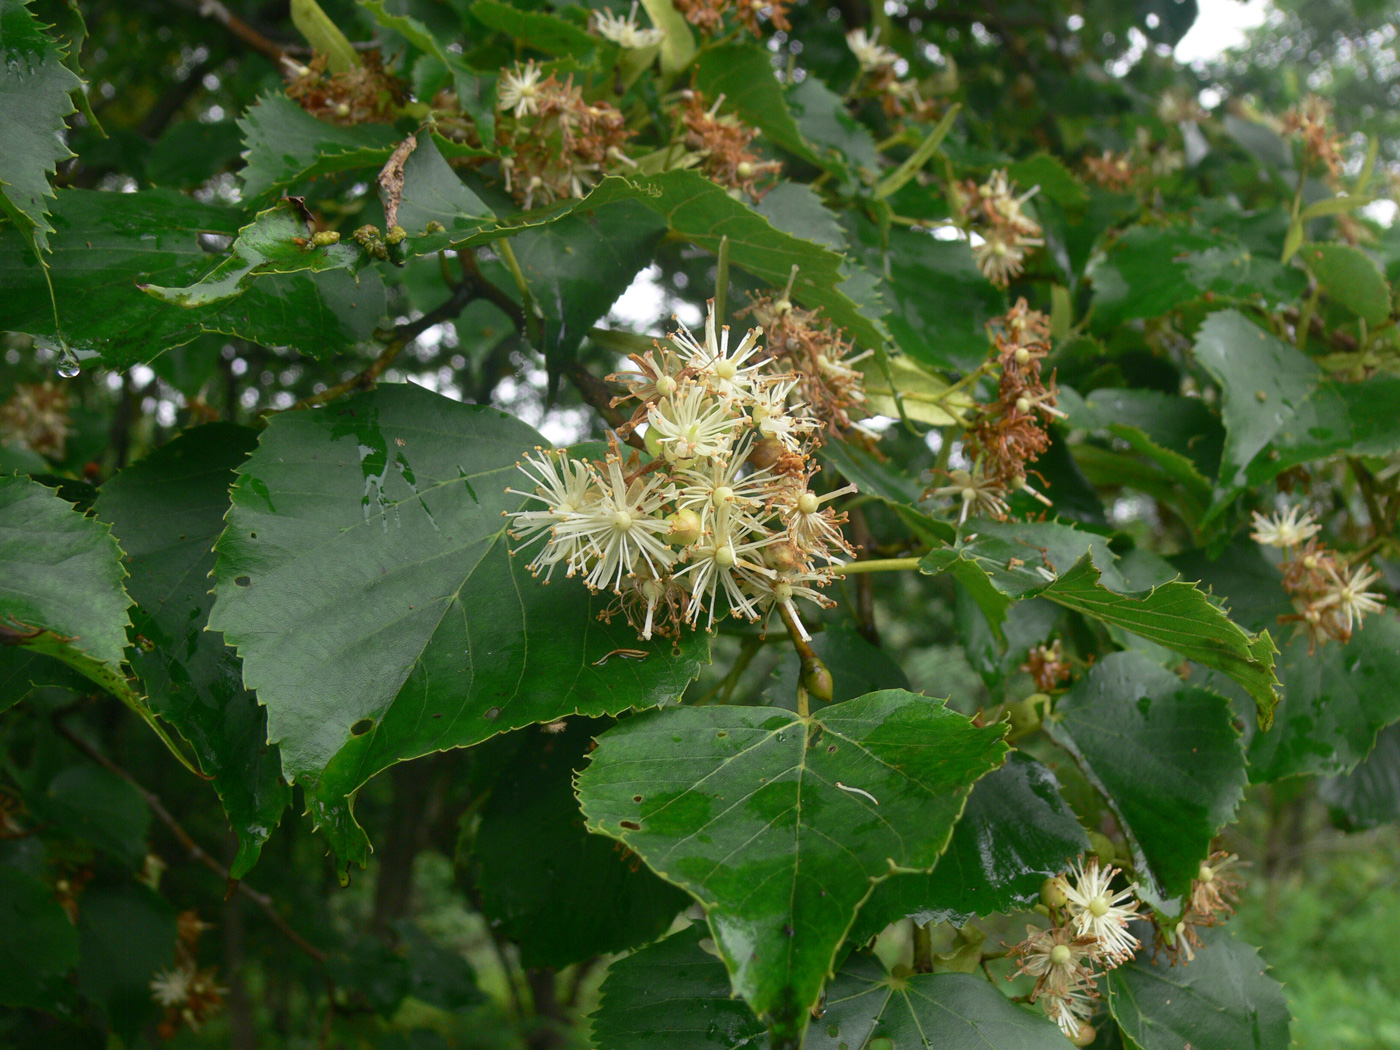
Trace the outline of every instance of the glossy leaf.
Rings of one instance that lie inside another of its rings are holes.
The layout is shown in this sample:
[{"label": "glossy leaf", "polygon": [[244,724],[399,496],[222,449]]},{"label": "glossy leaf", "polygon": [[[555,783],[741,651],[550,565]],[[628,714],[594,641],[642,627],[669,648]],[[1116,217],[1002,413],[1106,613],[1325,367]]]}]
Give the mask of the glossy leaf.
[{"label": "glossy leaf", "polygon": [[787,102],[802,137],[819,154],[824,167],[848,177],[866,172],[873,178],[880,168],[879,154],[873,136],[868,128],[849,114],[841,97],[830,89],[817,77],[810,76],[787,89]]},{"label": "glossy leaf", "polygon": [[593,1045],[611,1050],[695,1050],[706,1047],[733,1049],[750,1046],[758,1050],[766,1043],[766,1028],[744,1001],[733,996],[728,974],[718,957],[700,947],[709,930],[698,923],[613,963],[601,988],[599,1006],[590,1016]]},{"label": "glossy leaf", "polygon": [[470,6],[472,16],[487,27],[501,31],[526,43],[530,48],[554,55],[584,59],[599,48],[600,41],[572,23],[541,11],[527,11],[498,0],[478,0]]},{"label": "glossy leaf", "polygon": [[[621,619],[608,626],[596,618],[608,602],[569,579],[548,586],[530,577],[523,558],[511,558],[502,512],[519,509],[527,500],[503,490],[524,483],[515,463],[542,440],[534,430],[494,409],[460,404],[413,386],[384,386],[325,408],[277,416],[262,434],[258,450],[240,467],[215,570],[215,603],[209,620],[243,659],[244,680],[268,709],[269,738],[280,746],[285,777],[306,784],[309,808],[341,857],[363,863],[368,844],[349,812],[354,791],[373,774],[396,762],[446,748],[467,746],[504,731],[577,713],[597,715],[660,704],[677,697],[707,655],[706,636],[689,635],[673,657],[670,642],[646,645]],[[640,647],[649,651],[646,660],[596,662],[614,649]]]},{"label": "glossy leaf", "polygon": [[1324,291],[1329,297],[1373,326],[1385,320],[1391,314],[1391,291],[1383,275],[1371,258],[1357,248],[1344,244],[1313,244],[1302,250],[1301,257]]},{"label": "glossy leaf", "polygon": [[252,693],[242,687],[240,662],[218,635],[205,629],[212,600],[208,578],[215,561],[213,545],[224,525],[235,468],[256,445],[255,431],[230,425],[215,424],[188,431],[103,484],[94,512],[108,523],[125,550],[137,643],[132,651],[132,667],[144,683],[152,709],[176,729],[194,750],[202,770],[211,777],[240,843],[230,870],[239,879],[255,864],[259,851],[292,798],[290,788],[281,780],[278,750],[268,745],[265,714]]},{"label": "glossy leaf", "polygon": [[1265,483],[1290,466],[1345,451],[1355,454],[1387,454],[1400,448],[1400,416],[1388,408],[1400,397],[1400,380],[1382,375],[1361,383],[1337,383],[1327,379],[1311,359],[1254,324],[1235,310],[1216,312],[1201,325],[1194,348],[1196,358],[1221,386],[1226,437],[1219,481],[1228,494]]},{"label": "glossy leaf", "polygon": [[80,79],[64,64],[64,54],[21,0],[0,0],[0,111],[7,115],[0,129],[0,213],[9,216],[36,251],[45,251],[52,228],[48,216],[48,200],[55,196],[48,182],[58,163],[74,155],[65,141],[66,117],[75,112],[71,94],[82,87]]},{"label": "glossy leaf", "polygon": [[1097,661],[1055,707],[1055,718],[1048,728],[1053,739],[1070,752],[1086,775],[1105,795],[1133,849],[1136,877],[1157,903],[1187,895],[1218,829],[1232,820],[1247,779],[1243,752],[1226,697],[1189,685],[1139,652],[1113,652]]},{"label": "glossy leaf", "polygon": [[547,366],[556,377],[569,367],[590,327],[607,313],[615,300],[630,286],[637,273],[646,266],[666,228],[660,217],[637,201],[622,200],[586,214],[579,209],[546,226],[517,234],[513,248],[542,323],[538,338]]},{"label": "glossy leaf", "polygon": [[[823,1014],[810,1025],[803,1050],[869,1050],[882,1046],[900,1050],[918,1050],[926,1045],[953,1050],[1065,1050],[1071,1044],[1041,1015],[1014,1004],[984,978],[963,974],[916,974],[896,979],[870,956],[855,953],[838,969],[827,990]],[[731,999],[723,966],[702,947],[703,927],[691,927],[612,965],[602,989],[601,1002],[591,1019],[594,1045],[614,1050],[691,1050],[766,1046],[763,1027],[741,1001]]]},{"label": "glossy leaf", "polygon": [[1155,390],[1131,389],[1099,389],[1079,400],[1071,395],[1062,398],[1061,407],[1068,412],[1070,425],[1092,430],[1103,430],[1127,442],[1133,450],[1156,463],[1175,481],[1200,498],[1208,500],[1211,480],[1218,472],[1225,434],[1220,422],[1200,399],[1169,395]]},{"label": "glossy leaf", "polygon": [[841,257],[829,249],[779,231],[748,206],[731,198],[725,190],[696,172],[679,170],[654,176],[605,179],[585,202],[596,207],[615,199],[635,197],[666,220],[669,231],[716,255],[722,237],[729,237],[729,263],[777,289],[785,287],[794,265],[800,267],[793,289],[793,300],[809,308],[823,308],[826,317],[845,330],[861,348],[882,346],[885,338],[881,325],[867,317],[841,284],[845,282]]},{"label": "glossy leaf", "polygon": [[1370,753],[1380,729],[1400,718],[1400,692],[1393,685],[1400,680],[1400,617],[1389,611],[1382,615],[1368,617],[1346,645],[1328,643],[1310,655],[1306,638],[1300,635],[1291,640],[1281,655],[1279,668],[1283,695],[1273,730],[1254,734],[1248,749],[1251,778],[1258,783],[1300,774],[1341,774],[1352,770]]},{"label": "glossy leaf", "polygon": [[1268,633],[1247,634],[1198,588],[1179,580],[1134,593],[1114,567],[1111,553],[1100,537],[1052,523],[1013,524],[976,521],[973,536],[925,555],[919,569],[928,574],[949,570],[973,595],[1000,639],[1000,625],[1012,601],[1039,596],[1113,626],[1117,626],[1225,673],[1246,690],[1255,702],[1260,726],[1268,727],[1276,701],[1275,647]]},{"label": "glossy leaf", "polygon": [[1160,227],[1138,226],[1125,231],[1105,254],[1092,261],[1086,274],[1094,288],[1092,325],[1095,331],[1108,331],[1130,319],[1157,317],[1207,292],[1215,296],[1248,299],[1262,297],[1266,303],[1283,303],[1302,294],[1305,282],[1302,273],[1282,266],[1276,258],[1251,251],[1246,245],[1228,236],[1214,234],[1194,225]]},{"label": "glossy leaf", "polygon": [[879,884],[861,909],[850,940],[860,944],[890,923],[912,915],[919,924],[950,922],[960,927],[972,916],[1014,911],[1038,902],[1042,880],[1065,870],[1068,862],[1089,848],[1086,833],[1059,792],[1059,783],[1049,769],[1018,751],[1012,751],[1005,766],[981,779],[974,787],[944,855],[930,874],[898,874]]},{"label": "glossy leaf", "polygon": [[634,717],[604,735],[577,784],[588,826],[623,842],[660,875],[700,900],[736,990],[768,1022],[779,1040],[797,1040],[858,907],[875,883],[897,870],[929,870],[943,849],[974,781],[1003,761],[1002,726],[978,728],[934,699],[890,689],[824,708],[808,718],[769,708],[680,708]]},{"label": "glossy leaf", "polygon": [[985,360],[991,348],[986,323],[1007,309],[1006,295],[990,284],[977,268],[969,244],[958,240],[942,241],[923,231],[893,229],[888,232],[888,250],[883,252],[873,227],[863,223],[857,228],[866,252],[866,266],[890,277],[883,290],[889,311],[884,320],[898,348],[927,367],[970,372]]},{"label": "glossy leaf", "polygon": [[[203,332],[222,332],[271,346],[291,345],[310,354],[339,351],[370,336],[386,312],[383,283],[372,270],[361,274],[359,284],[345,271],[267,276],[236,300],[187,311],[140,292],[138,282],[173,286],[197,281],[215,259],[200,245],[204,234],[230,238],[238,233],[239,212],[200,203],[169,190],[149,190],[128,194],[65,189],[59,195],[52,214],[55,229],[48,258],[63,334],[76,348],[97,350],[104,364],[116,368],[152,360],[166,350],[189,343]],[[0,230],[0,281],[9,293],[0,297],[0,328],[53,338],[58,334],[43,272],[14,231]]]},{"label": "glossy leaf", "polygon": [[748,43],[736,43],[707,49],[700,54],[695,71],[695,84],[710,105],[725,96],[720,105],[722,112],[736,114],[744,123],[761,131],[765,140],[810,163],[820,163],[820,159],[804,140],[792,115],[788,110],[783,90],[775,75],[771,54],[766,49]]},{"label": "glossy leaf", "polygon": [[142,290],[163,301],[186,308],[196,308],[239,296],[258,276],[342,269],[356,272],[365,260],[364,253],[354,244],[313,245],[306,242],[312,232],[297,205],[287,199],[256,215],[255,221],[241,229],[231,248],[231,255],[197,282],[185,287],[142,286]]},{"label": "glossy leaf", "polygon": [[390,125],[366,123],[344,128],[317,119],[281,92],[264,94],[238,121],[244,135],[246,162],[242,174],[244,196],[251,200],[266,199],[320,176],[359,169],[370,169],[373,175],[388,160],[400,137]]},{"label": "glossy leaf", "polygon": [[1201,929],[1204,945],[1189,964],[1172,966],[1164,954],[1153,964],[1150,953],[1141,953],[1135,960],[1110,972],[1107,983],[1109,1008],[1131,1046],[1140,1050],[1180,1050],[1188,1044],[1196,1050],[1278,1050],[1289,1045],[1290,1016],[1282,986],[1268,974],[1257,949],[1234,939],[1225,929]]},{"label": "glossy leaf", "polygon": [[828,993],[825,1015],[812,1025],[803,1050],[880,1050],[917,1050],[935,1047],[939,1050],[1066,1050],[1070,1045],[1055,1024],[1042,1013],[1011,1002],[995,985],[979,974],[953,973],[919,973],[900,978],[888,973],[870,956],[853,955],[838,973]]},{"label": "glossy leaf", "polygon": [[[61,906],[54,900],[52,892],[44,883],[13,866],[0,863],[0,951],[11,963],[0,969],[0,1006],[48,1008],[60,997],[63,979],[78,963],[78,935]],[[22,958],[23,965],[14,964]]]},{"label": "glossy leaf", "polygon": [[130,599],[123,584],[126,573],[121,564],[121,551],[107,526],[82,515],[50,489],[21,475],[0,477],[0,629],[8,643],[56,658],[132,703],[138,703],[127,687],[123,670]]},{"label": "glossy leaf", "polygon": [[1329,779],[1319,785],[1319,796],[1327,805],[1334,822],[1349,831],[1360,831],[1400,821],[1400,722],[1380,731],[1373,749],[1363,762],[1349,773]]},{"label": "glossy leaf", "polygon": [[484,913],[497,929],[519,946],[523,966],[560,968],[595,956],[618,952],[664,935],[689,898],[664,882],[610,840],[587,832],[573,789],[574,773],[583,767],[593,737],[610,724],[599,720],[571,719],[559,734],[534,733],[531,743],[494,783],[471,844]]}]

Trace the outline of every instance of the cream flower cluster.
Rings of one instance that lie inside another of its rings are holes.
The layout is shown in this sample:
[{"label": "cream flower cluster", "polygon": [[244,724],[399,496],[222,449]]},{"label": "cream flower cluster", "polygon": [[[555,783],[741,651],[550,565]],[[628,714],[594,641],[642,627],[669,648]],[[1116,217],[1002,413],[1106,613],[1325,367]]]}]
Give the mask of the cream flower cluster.
[{"label": "cream flower cluster", "polygon": [[839,528],[846,518],[826,504],[856,489],[850,485],[819,495],[811,486],[818,468],[810,461],[823,425],[798,397],[800,376],[781,370],[761,347],[756,329],[731,344],[729,327],[717,327],[712,302],[701,341],[682,325],[669,344],[631,357],[632,369],[611,377],[629,390],[614,403],[634,401],[639,405],[621,432],[642,431],[653,459],[644,463],[635,451],[625,458],[615,441],[604,460],[591,462],[539,448],[519,465],[533,485],[532,491],[510,490],[542,504],[512,514],[511,535],[523,546],[544,539],[528,568],[548,579],[559,565],[594,591],[610,591],[618,597],[603,617],[621,612],[646,640],[657,634],[674,636],[682,623],[710,630],[724,614],[766,623],[776,608],[806,638],[796,600],[831,606],[819,589],[831,581],[831,568],[853,553]]},{"label": "cream flower cluster", "polygon": [[1040,1000],[1047,1014],[1071,1040],[1078,1042],[1093,1033],[1088,1024],[1097,995],[1095,966],[1111,969],[1132,959],[1141,942],[1127,930],[1129,921],[1137,916],[1138,903],[1131,887],[1116,892],[1110,887],[1118,868],[1100,868],[1097,857],[1074,863],[1067,874],[1051,880],[1043,897],[1062,921],[1048,929],[1028,928],[1028,938],[1010,950],[1020,959],[1018,972],[1038,978],[1031,999]]}]

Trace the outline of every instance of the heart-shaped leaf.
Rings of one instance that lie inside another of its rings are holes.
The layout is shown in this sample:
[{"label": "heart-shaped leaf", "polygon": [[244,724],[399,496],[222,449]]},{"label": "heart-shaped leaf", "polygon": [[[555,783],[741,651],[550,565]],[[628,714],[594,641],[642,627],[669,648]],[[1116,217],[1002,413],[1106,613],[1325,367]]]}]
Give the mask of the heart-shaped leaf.
[{"label": "heart-shaped leaf", "polygon": [[[461,404],[412,386],[384,386],[322,409],[282,414],[262,433],[258,450],[240,467],[215,570],[215,604],[209,621],[242,656],[245,682],[268,709],[269,738],[280,745],[286,777],[307,785],[309,807],[342,857],[364,863],[369,845],[350,814],[350,798],[363,781],[396,762],[446,748],[468,746],[504,731],[569,715],[614,713],[674,700],[707,657],[707,636],[691,634],[678,645],[641,643],[624,621],[598,622],[611,596],[593,596],[572,579],[545,586],[510,554],[504,515],[528,501],[504,489],[529,487],[515,467],[521,455],[544,441],[533,429],[495,409]],[[618,648],[645,650],[644,660],[604,659]]]},{"label": "heart-shaped leaf", "polygon": [[706,907],[711,929],[737,991],[772,1028],[778,1042],[798,1040],[858,908],[876,882],[897,871],[928,871],[943,850],[974,782],[1004,760],[1003,726],[979,727],[932,699],[900,690],[886,690],[836,704],[808,717],[768,708],[725,707],[672,709],[630,719],[599,738],[599,746],[577,785],[589,827],[623,841],[660,875],[689,892]]}]

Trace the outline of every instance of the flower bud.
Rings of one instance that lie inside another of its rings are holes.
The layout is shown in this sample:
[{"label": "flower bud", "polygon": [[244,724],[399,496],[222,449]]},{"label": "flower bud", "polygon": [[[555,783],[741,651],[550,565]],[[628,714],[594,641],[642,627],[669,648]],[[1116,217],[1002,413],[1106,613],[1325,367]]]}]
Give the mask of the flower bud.
[{"label": "flower bud", "polygon": [[1062,880],[1058,876],[1045,879],[1040,890],[1040,898],[1042,903],[1051,908],[1063,907],[1068,901]]},{"label": "flower bud", "polygon": [[777,462],[784,452],[784,446],[779,440],[772,438],[762,438],[754,444],[747,461],[760,470],[770,467]]},{"label": "flower bud", "polygon": [[1117,849],[1113,841],[1100,832],[1090,830],[1088,836],[1091,850],[1099,859],[1102,865],[1107,866],[1112,865],[1117,855]]},{"label": "flower bud", "polygon": [[671,527],[667,537],[669,543],[676,546],[689,546],[698,541],[702,534],[702,527],[700,517],[693,510],[681,510],[669,516]]},{"label": "flower bud", "polygon": [[1093,1043],[1097,1035],[1096,1029],[1090,1024],[1086,1022],[1081,1022],[1078,1032],[1073,1036],[1069,1037],[1071,1043],[1078,1047],[1086,1047]]}]

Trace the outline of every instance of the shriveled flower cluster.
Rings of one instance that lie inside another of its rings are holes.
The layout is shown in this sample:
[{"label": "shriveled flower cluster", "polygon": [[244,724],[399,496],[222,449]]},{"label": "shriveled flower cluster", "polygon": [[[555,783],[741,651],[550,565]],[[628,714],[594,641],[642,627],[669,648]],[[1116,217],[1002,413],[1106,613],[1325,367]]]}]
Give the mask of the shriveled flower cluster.
[{"label": "shriveled flower cluster", "polygon": [[1284,589],[1290,594],[1296,613],[1279,617],[1280,621],[1298,624],[1308,634],[1310,654],[1314,652],[1319,641],[1324,644],[1330,639],[1347,643],[1366,613],[1381,613],[1385,595],[1366,590],[1380,579],[1380,574],[1364,564],[1351,568],[1342,554],[1319,543],[1315,537],[1320,528],[1306,512],[1300,516],[1297,506],[1285,511],[1266,516],[1254,511],[1251,537],[1258,543],[1283,549],[1288,555],[1282,564]]},{"label": "shriveled flower cluster", "polygon": [[1236,868],[1240,858],[1222,851],[1214,851],[1201,866],[1195,880],[1182,918],[1169,928],[1159,929],[1159,941],[1170,953],[1173,965],[1192,962],[1202,943],[1196,930],[1201,927],[1214,927],[1222,924],[1234,914],[1243,880]]},{"label": "shriveled flower cluster", "polygon": [[1051,418],[1061,417],[1053,373],[1047,386],[1041,375],[1042,361],[1049,351],[1049,323],[1044,314],[1030,309],[1022,298],[1000,322],[1004,331],[995,333],[995,355],[1000,374],[997,399],[981,409],[965,436],[966,450],[974,469],[949,472],[949,484],[933,488],[924,496],[953,497],[961,501],[959,525],[973,515],[1005,520],[1008,512],[1007,497],[1021,490],[1049,506],[1050,500],[1027,483],[1027,466],[1049,447],[1050,440],[1045,428]]},{"label": "shriveled flower cluster", "polygon": [[1055,638],[1051,643],[1035,646],[1030,649],[1026,661],[1018,668],[1031,676],[1040,692],[1048,693],[1056,689],[1072,675],[1072,668],[1068,659],[1064,654],[1061,639]]},{"label": "shriveled flower cluster", "polygon": [[633,133],[626,128],[623,113],[605,102],[588,103],[569,76],[563,83],[531,61],[503,72],[498,87],[498,107],[512,116],[501,124],[500,139],[512,155],[501,162],[507,189],[526,209],[561,199],[582,197],[612,167],[634,165],[620,147]]},{"label": "shriveled flower cluster", "polygon": [[825,424],[825,433],[869,447],[879,438],[859,422],[869,414],[865,409],[864,375],[855,365],[873,355],[873,349],[856,354],[842,330],[823,318],[819,311],[806,310],[793,304],[790,299],[792,280],[778,296],[769,295],[756,298],[745,312],[758,321],[766,336],[768,353],[778,370],[790,372],[800,377],[796,392],[808,406],[811,413]]},{"label": "shriveled flower cluster", "polygon": [[327,74],[327,55],[316,53],[306,67],[284,58],[290,79],[285,93],[309,113],[330,123],[347,126],[365,123],[391,123],[398,117],[400,108],[409,96],[408,84],[383,67],[383,59],[376,50],[360,53],[360,64],[352,70]]},{"label": "shriveled flower cluster", "polygon": [[1128,922],[1137,916],[1139,905],[1131,886],[1115,892],[1111,885],[1118,868],[1100,868],[1097,857],[1074,863],[1066,874],[1051,880],[1042,896],[1049,908],[1053,924],[1048,930],[1028,925],[1026,939],[1009,950],[1018,960],[1017,972],[1038,978],[1030,998],[1041,1002],[1047,1014],[1069,1038],[1084,1046],[1094,1033],[1088,1023],[1095,1009],[1097,969],[1110,970],[1132,959],[1141,943],[1128,929]]},{"label": "shriveled flower cluster", "polygon": [[1023,210],[1023,205],[1039,190],[1038,186],[1017,197],[1005,170],[997,170],[981,186],[968,179],[961,184],[961,206],[964,228],[982,238],[982,243],[973,248],[977,265],[994,285],[1005,288],[1011,279],[1022,271],[1029,249],[1044,245],[1041,226]]},{"label": "shriveled flower cluster", "polygon": [[[511,490],[545,505],[513,513],[512,535],[523,546],[543,537],[545,541],[528,566],[547,580],[559,564],[594,591],[609,590],[618,597],[603,618],[621,613],[643,638],[677,635],[682,624],[712,626],[724,614],[766,623],[776,609],[806,638],[796,604],[799,597],[823,607],[833,604],[818,590],[831,580],[831,568],[853,553],[840,528],[846,517],[825,504],[855,489],[849,485],[821,495],[811,489],[818,468],[810,462],[822,425],[798,396],[799,376],[781,371],[764,352],[753,329],[731,346],[729,327],[717,328],[712,302],[702,343],[683,325],[667,344],[631,357],[632,369],[611,377],[629,390],[615,402],[637,401],[633,416],[620,432],[646,427],[645,442],[656,458],[644,465],[636,453],[624,458],[615,440],[605,460],[589,462],[539,448],[519,466],[534,485],[533,491]],[[777,453],[758,462],[761,447]]]},{"label": "shriveled flower cluster", "polygon": [[69,397],[67,389],[47,381],[39,384],[17,384],[10,398],[0,408],[0,445],[7,445],[13,442],[21,443],[37,454],[60,460],[65,456],[66,441],[71,425],[68,411]]},{"label": "shriveled flower cluster", "polygon": [[860,93],[878,98],[887,117],[894,119],[912,114],[925,120],[932,116],[932,104],[921,97],[916,81],[911,78],[901,78],[899,74],[900,56],[891,49],[878,43],[879,29],[868,34],[862,27],[847,33],[846,40],[849,48],[859,63],[861,72]]},{"label": "shriveled flower cluster", "polygon": [[1089,156],[1084,159],[1085,175],[1093,182],[1110,190],[1123,191],[1130,187],[1140,173],[1140,168],[1134,164],[1131,152],[1116,152],[1105,150],[1099,157]]},{"label": "shriveled flower cluster", "polygon": [[197,943],[201,934],[212,926],[200,920],[194,911],[188,909],[177,917],[176,961],[174,966],[156,973],[149,984],[153,1000],[165,1010],[157,1030],[162,1039],[173,1038],[183,1025],[197,1031],[202,1024],[221,1009],[227,989],[218,986],[215,968],[209,967],[199,968],[197,960]]},{"label": "shriveled flower cluster", "polygon": [[675,7],[689,23],[707,33],[713,33],[721,27],[727,14],[731,15],[755,36],[761,36],[760,17],[766,18],[773,28],[785,32],[792,28],[786,16],[792,0],[675,0]]},{"label": "shriveled flower cluster", "polygon": [[686,130],[685,146],[703,157],[701,169],[707,177],[735,193],[743,191],[755,201],[759,201],[768,188],[759,186],[759,181],[775,178],[782,169],[778,161],[766,161],[755,151],[749,148],[759,132],[740,121],[736,115],[718,113],[725,96],[721,95],[710,106],[699,92],[691,91],[686,96],[682,117]]},{"label": "shriveled flower cluster", "polygon": [[1341,139],[1334,132],[1330,123],[1332,108],[1331,103],[1317,96],[1308,96],[1296,107],[1286,112],[1281,119],[1281,129],[1286,134],[1297,134],[1303,142],[1305,156],[1322,162],[1332,177],[1338,176],[1342,166]]}]

